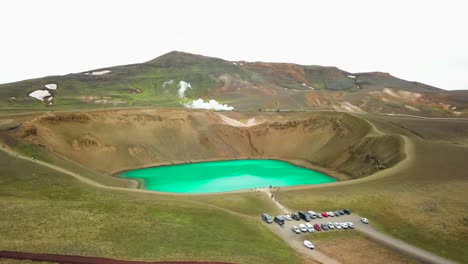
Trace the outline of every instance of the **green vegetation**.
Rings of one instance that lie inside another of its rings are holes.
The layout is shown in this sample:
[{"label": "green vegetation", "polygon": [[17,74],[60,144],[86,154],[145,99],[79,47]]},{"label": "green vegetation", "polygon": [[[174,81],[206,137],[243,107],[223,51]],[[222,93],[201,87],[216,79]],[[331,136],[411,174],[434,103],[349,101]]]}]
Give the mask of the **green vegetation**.
[{"label": "green vegetation", "polygon": [[369,218],[374,227],[386,233],[444,257],[465,263],[468,259],[468,230],[466,210],[468,203],[466,175],[465,170],[465,158],[468,150],[463,147],[457,147],[427,142],[416,141],[416,152],[409,168],[403,171],[397,171],[383,178],[363,182],[358,184],[290,191],[276,191],[275,196],[287,206],[295,210],[305,209],[318,211],[348,208],[362,216]]},{"label": "green vegetation", "polygon": [[[19,160],[0,152],[0,175],[2,183],[0,187],[0,213],[2,217],[0,224],[0,248],[8,250],[110,257],[126,259],[165,260],[195,260],[230,261],[240,263],[300,263],[299,259],[283,242],[268,231],[260,222],[259,218],[239,214],[200,202],[190,197],[180,197],[111,191],[92,188],[75,181],[70,177],[37,165],[33,162]],[[245,203],[237,201],[231,202],[229,197],[221,196],[222,200],[215,202],[222,206],[234,208]],[[260,212],[253,209],[253,204],[247,211],[258,216]],[[255,202],[256,197],[249,194],[247,200]],[[216,200],[215,195],[209,199]],[[266,204],[260,200],[258,204]]]}]

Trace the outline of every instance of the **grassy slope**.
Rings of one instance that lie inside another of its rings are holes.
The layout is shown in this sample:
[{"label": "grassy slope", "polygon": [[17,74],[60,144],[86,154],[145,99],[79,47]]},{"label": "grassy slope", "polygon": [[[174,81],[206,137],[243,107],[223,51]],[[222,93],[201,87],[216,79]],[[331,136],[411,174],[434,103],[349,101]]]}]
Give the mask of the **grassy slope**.
[{"label": "grassy slope", "polygon": [[[387,177],[352,185],[318,188],[312,190],[282,191],[275,194],[284,204],[294,209],[330,210],[334,208],[349,208],[360,214],[369,218],[373,225],[387,233],[417,246],[436,253],[442,256],[462,262],[468,262],[468,222],[468,196],[466,192],[468,185],[466,175],[466,159],[468,152],[466,147],[460,147],[419,139],[413,136],[411,140],[415,143],[415,151],[410,167]],[[410,135],[397,126],[389,125],[386,121],[378,120],[379,128],[389,133],[398,133]]]},{"label": "grassy slope", "polygon": [[355,263],[359,264],[364,262],[369,264],[376,263],[374,264],[384,263],[389,264],[414,263],[418,263],[418,262],[390,249],[383,246],[367,238],[359,232],[347,230],[342,231],[326,232],[318,232],[305,236],[310,240],[325,254],[343,263]]},{"label": "grassy slope", "polygon": [[[280,240],[263,227],[258,218],[240,215],[203,204],[189,197],[177,197],[154,195],[133,194],[95,189],[77,182],[69,177],[25,161],[18,160],[0,152],[0,205],[0,248],[6,250],[86,255],[111,257],[129,259],[178,260],[208,260],[231,261],[239,263],[281,263],[287,262],[300,263],[298,257]],[[262,210],[273,210],[258,197],[246,195],[248,203],[230,200],[228,196],[223,196],[217,203],[222,206],[257,216]],[[242,210],[237,206],[248,207]]]},{"label": "grassy slope", "polygon": [[[446,103],[457,106],[457,111],[466,112],[468,93],[459,93],[455,96],[427,85],[402,80],[387,74],[377,73],[356,74],[356,79],[347,77],[348,73],[334,67],[308,66],[280,63],[243,63],[242,66],[225,60],[178,52],[172,52],[145,63],[104,68],[99,70],[110,70],[110,73],[98,76],[75,73],[62,76],[51,76],[0,85],[0,113],[25,112],[36,110],[44,111],[51,110],[90,109],[118,107],[150,106],[169,107],[182,107],[183,103],[177,95],[179,81],[183,80],[190,83],[193,88],[186,91],[186,96],[190,99],[213,99],[232,105],[237,109],[247,110],[268,109],[333,109],[348,101],[370,113],[402,113],[432,116],[451,116],[453,111],[443,110],[439,103]],[[407,99],[387,97],[390,101],[381,101],[383,95],[369,97],[369,92],[381,90],[385,88],[423,93],[429,97],[428,101],[409,102]],[[50,83],[58,84],[58,89],[52,92],[54,98],[52,106],[47,106],[42,102],[27,95],[33,91],[44,88],[44,85]],[[407,103],[422,110],[416,112],[405,107]],[[306,99],[320,94],[319,101]],[[175,81],[170,85],[162,86],[168,80]]]}]

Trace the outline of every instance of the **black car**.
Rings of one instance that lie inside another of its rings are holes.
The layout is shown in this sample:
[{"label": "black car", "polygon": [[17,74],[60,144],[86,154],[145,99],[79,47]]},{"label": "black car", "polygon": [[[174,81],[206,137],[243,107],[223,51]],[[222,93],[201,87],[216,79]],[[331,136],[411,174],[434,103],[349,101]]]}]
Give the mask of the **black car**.
[{"label": "black car", "polygon": [[304,221],[310,222],[311,220],[311,219],[308,213],[303,211],[299,211],[298,213],[301,219],[306,220]]},{"label": "black car", "polygon": [[348,209],[345,209],[343,210],[345,214],[350,215],[351,213],[352,212]]},{"label": "black car", "polygon": [[339,210],[340,215],[344,215],[344,213],[345,215],[344,210]]},{"label": "black car", "polygon": [[275,221],[278,225],[282,226],[280,225],[284,225],[285,220],[283,216],[279,215],[281,216],[276,216],[274,219],[274,223]]},{"label": "black car", "polygon": [[322,231],[323,230],[329,230],[329,228],[327,224],[321,224]]},{"label": "black car", "polygon": [[294,213],[291,215],[294,220],[299,221],[301,219],[299,215],[300,214]]}]

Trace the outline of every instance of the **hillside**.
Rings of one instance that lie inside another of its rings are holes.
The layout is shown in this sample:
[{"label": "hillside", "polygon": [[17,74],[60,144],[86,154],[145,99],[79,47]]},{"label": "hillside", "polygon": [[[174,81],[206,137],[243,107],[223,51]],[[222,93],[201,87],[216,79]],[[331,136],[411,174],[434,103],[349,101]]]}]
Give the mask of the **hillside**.
[{"label": "hillside", "polygon": [[[0,85],[0,108],[5,112],[36,110],[92,109],[97,108],[146,106],[169,107],[209,107],[221,110],[302,110],[317,109],[356,112],[417,115],[424,116],[453,117],[468,115],[468,91],[447,91],[420,83],[403,80],[386,73],[377,72],[363,73],[350,73],[334,67],[308,66],[294,64],[235,61],[231,61],[180,52],[171,52],[144,63],[104,68],[61,76],[52,76]],[[216,100],[208,103],[211,99]]]},{"label": "hillside", "polygon": [[162,164],[184,163],[206,160],[220,160],[254,158],[285,160],[312,168],[316,165],[341,179],[359,178],[392,166],[403,158],[401,137],[375,134],[369,124],[359,118],[345,113],[260,113],[256,114],[240,113],[215,113],[208,111],[194,111],[170,109],[94,111],[83,113],[65,113],[47,114],[26,118],[19,128],[11,130],[8,134],[21,142],[27,141],[83,165],[92,170],[107,174],[112,174],[122,170]]}]

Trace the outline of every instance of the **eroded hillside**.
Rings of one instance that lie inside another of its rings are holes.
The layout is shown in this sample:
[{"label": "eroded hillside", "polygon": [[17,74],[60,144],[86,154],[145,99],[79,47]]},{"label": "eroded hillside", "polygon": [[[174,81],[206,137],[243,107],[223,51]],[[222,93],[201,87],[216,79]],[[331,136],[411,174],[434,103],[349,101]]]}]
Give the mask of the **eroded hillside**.
[{"label": "eroded hillside", "polygon": [[232,61],[175,51],[144,63],[103,68],[60,76],[52,76],[0,85],[0,112],[13,112],[37,110],[92,109],[114,107],[144,107],[148,106],[214,109],[221,110],[220,106],[215,107],[203,105],[196,100],[207,102],[213,100],[218,104],[226,105],[223,109],[249,110],[295,110],[316,109],[363,113],[404,114],[423,116],[452,117],[463,117],[468,115],[468,91],[447,91],[417,82],[407,81],[383,72],[353,73],[333,67],[279,63]]},{"label": "eroded hillside", "polygon": [[127,169],[161,164],[224,159],[259,158],[271,158],[291,161],[308,167],[321,168],[327,171],[336,171],[339,178],[356,178],[368,175],[393,165],[403,158],[401,137],[377,134],[367,122],[350,114],[333,112],[297,113],[254,113],[195,111],[167,109],[135,109],[131,110],[98,111],[75,113],[49,113],[24,121],[19,127],[9,131],[10,136],[41,146],[52,152],[77,162],[97,171],[110,174]]}]

